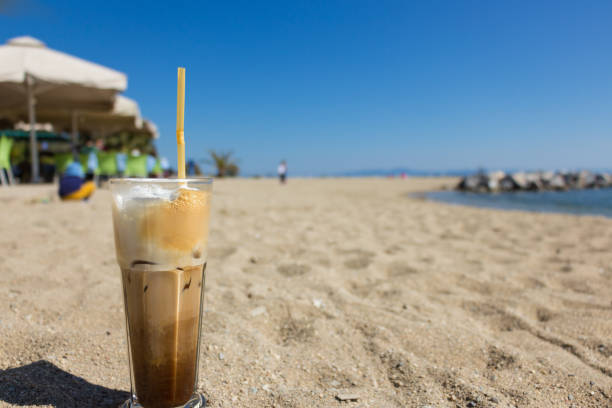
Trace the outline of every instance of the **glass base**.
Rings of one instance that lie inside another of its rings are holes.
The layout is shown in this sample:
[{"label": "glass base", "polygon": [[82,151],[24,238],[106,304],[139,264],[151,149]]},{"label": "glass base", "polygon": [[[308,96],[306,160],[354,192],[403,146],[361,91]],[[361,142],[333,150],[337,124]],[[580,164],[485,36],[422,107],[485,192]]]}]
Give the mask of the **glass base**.
[{"label": "glass base", "polygon": [[[166,407],[169,408],[205,408],[206,404],[206,400],[205,400],[204,396],[199,393],[194,393],[189,401],[185,404],[179,407]],[[135,398],[129,398],[125,403],[121,405],[121,408],[146,408],[139,404]]]}]

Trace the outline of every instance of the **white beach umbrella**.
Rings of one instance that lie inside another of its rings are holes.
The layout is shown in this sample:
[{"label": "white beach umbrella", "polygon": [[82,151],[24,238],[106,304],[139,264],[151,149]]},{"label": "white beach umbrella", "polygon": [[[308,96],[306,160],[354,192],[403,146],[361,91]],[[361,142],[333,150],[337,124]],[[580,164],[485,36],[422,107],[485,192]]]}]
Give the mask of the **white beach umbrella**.
[{"label": "white beach umbrella", "polygon": [[144,119],[143,122],[143,127],[146,131],[146,132],[150,134],[152,139],[158,139],[159,137],[159,133],[157,125],[155,123],[148,119]]},{"label": "white beach umbrella", "polygon": [[136,101],[122,95],[118,95],[115,100],[115,103],[112,112],[112,117],[123,118],[130,118],[134,120],[134,125],[137,127],[141,127],[143,123],[143,120],[140,114],[140,109]]},{"label": "white beach umbrella", "polygon": [[[122,95],[117,95],[114,100],[113,107],[110,111],[78,111],[78,115],[73,115],[73,111],[69,109],[39,109],[37,112],[37,118],[39,122],[48,122],[57,127],[68,127],[73,126],[103,135],[123,129],[139,129],[143,127],[143,120],[140,113],[140,109],[136,101]],[[72,123],[76,116],[77,124]]]},{"label": "white beach umbrella", "polygon": [[142,129],[144,125],[144,121],[141,115],[139,106],[136,101],[122,95],[118,95],[115,100],[113,108],[110,112],[90,112],[85,115],[84,126],[100,133],[103,135],[126,128]]},{"label": "white beach umbrella", "polygon": [[122,73],[46,47],[44,43],[34,38],[25,36],[12,39],[0,48],[0,116],[14,119],[27,117],[31,125],[30,139],[32,158],[32,177],[35,182],[38,178],[38,158],[36,147],[35,125],[36,121],[36,109],[64,109],[72,111],[73,136],[76,140],[76,118],[79,111],[108,111],[113,108],[116,94],[127,89],[127,77]]}]

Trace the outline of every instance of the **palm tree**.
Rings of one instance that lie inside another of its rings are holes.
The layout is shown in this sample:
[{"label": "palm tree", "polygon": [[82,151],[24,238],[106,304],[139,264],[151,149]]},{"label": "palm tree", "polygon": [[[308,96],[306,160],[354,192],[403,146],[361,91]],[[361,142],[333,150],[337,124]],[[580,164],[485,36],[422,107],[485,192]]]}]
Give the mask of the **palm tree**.
[{"label": "palm tree", "polygon": [[213,150],[209,150],[209,152],[211,159],[205,161],[215,166],[217,170],[217,177],[236,177],[239,172],[239,167],[236,160],[233,156],[233,152],[229,151],[225,152],[217,152]]}]

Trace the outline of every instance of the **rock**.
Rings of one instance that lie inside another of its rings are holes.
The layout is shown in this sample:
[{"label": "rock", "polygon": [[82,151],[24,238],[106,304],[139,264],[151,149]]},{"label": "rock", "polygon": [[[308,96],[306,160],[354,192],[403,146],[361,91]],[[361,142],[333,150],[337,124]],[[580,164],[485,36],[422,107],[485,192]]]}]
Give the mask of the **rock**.
[{"label": "rock", "polygon": [[336,395],[336,399],[337,399],[340,401],[356,401],[359,399],[359,395],[352,393],[339,393]]},{"label": "rock", "polygon": [[223,353],[219,353],[218,357],[220,361],[221,360],[224,360],[224,355]]},{"label": "rock", "polygon": [[480,173],[468,176],[463,178],[456,187],[456,190],[481,193],[488,192],[533,191],[542,191],[546,190],[563,191],[573,189],[580,189],[603,188],[612,187],[612,175],[605,173],[594,173],[584,170],[577,172],[539,172],[531,173],[519,172],[512,174],[507,174],[501,171],[493,172],[488,174]]},{"label": "rock", "polygon": [[604,185],[600,186],[603,188],[608,187],[612,187],[612,175],[605,173],[603,174],[601,174],[602,182]]},{"label": "rock", "polygon": [[457,187],[458,189],[463,191],[478,192],[483,192],[488,191],[488,178],[484,173],[480,173],[475,175],[469,176],[462,179]]},{"label": "rock", "polygon": [[540,175],[536,173],[528,173],[526,176],[526,185],[525,190],[528,191],[539,191],[544,189],[544,185],[543,183]]},{"label": "rock", "polygon": [[596,181],[596,175],[588,171],[584,170],[578,174],[578,176],[576,186],[578,188],[582,189],[591,188],[595,187]]},{"label": "rock", "polygon": [[604,176],[606,175],[602,174],[596,174],[595,176],[595,180],[593,188],[605,188],[610,186],[609,179]]},{"label": "rock", "polygon": [[574,172],[575,173],[569,172],[562,172],[561,175],[565,181],[565,185],[567,189],[573,189],[577,188],[579,178],[579,174]]},{"label": "rock", "polygon": [[512,177],[520,190],[527,190],[529,185],[528,178],[527,174],[523,172],[519,172],[512,175]]},{"label": "rock", "polygon": [[561,174],[557,173],[550,179],[549,186],[551,189],[561,191],[561,190],[565,190],[567,189],[567,185],[565,177]]},{"label": "rock", "polygon": [[515,191],[520,189],[520,187],[519,186],[511,175],[506,175],[501,179],[499,181],[499,190],[504,192]]},{"label": "rock", "polygon": [[555,174],[553,172],[547,171],[545,172],[541,172],[538,174],[539,178],[543,185],[544,189],[548,189],[553,178]]},{"label": "rock", "polygon": [[491,173],[487,176],[488,178],[488,187],[489,191],[499,191],[501,182],[507,176],[504,172],[500,171]]}]

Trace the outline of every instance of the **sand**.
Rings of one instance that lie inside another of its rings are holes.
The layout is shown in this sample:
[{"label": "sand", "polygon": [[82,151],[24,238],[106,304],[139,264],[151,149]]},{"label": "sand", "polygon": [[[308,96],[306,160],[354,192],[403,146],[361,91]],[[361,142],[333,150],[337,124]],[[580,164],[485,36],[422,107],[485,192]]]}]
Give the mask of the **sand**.
[{"label": "sand", "polygon": [[[292,180],[285,187],[272,180],[231,180],[216,182],[213,203],[199,388],[215,407],[612,407],[612,219],[468,208],[430,202],[407,194],[453,184],[444,179]],[[89,203],[61,203],[54,196],[53,186],[0,188],[0,370],[0,406],[113,407],[126,398],[129,383],[119,271],[115,262],[109,191],[99,191]]]}]

